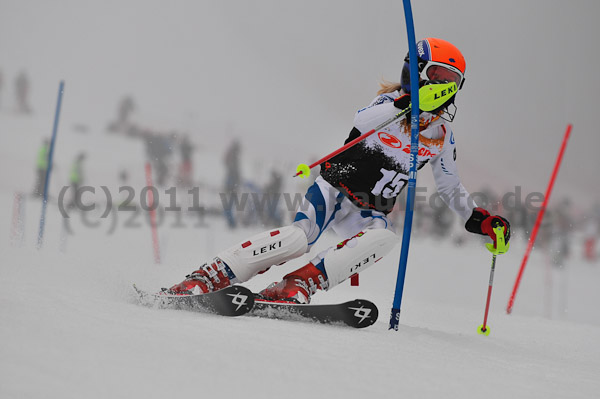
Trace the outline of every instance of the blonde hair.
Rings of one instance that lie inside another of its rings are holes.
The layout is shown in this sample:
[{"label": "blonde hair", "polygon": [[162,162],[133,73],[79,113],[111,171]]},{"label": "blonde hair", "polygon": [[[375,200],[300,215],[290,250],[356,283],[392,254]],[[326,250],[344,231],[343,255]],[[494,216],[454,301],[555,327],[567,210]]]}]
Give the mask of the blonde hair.
[{"label": "blonde hair", "polygon": [[401,84],[399,83],[388,81],[384,79],[381,79],[383,80],[379,83],[380,87],[379,92],[378,90],[377,95],[379,95],[396,91],[396,90],[400,91],[401,89]]},{"label": "blonde hair", "polygon": [[[397,90],[400,91],[401,89],[401,84],[396,82],[389,81],[383,78],[379,84],[380,88],[377,93],[377,95],[383,95],[381,94],[391,93]],[[409,118],[405,118],[399,122],[404,126],[406,130],[410,130],[410,123]]]}]

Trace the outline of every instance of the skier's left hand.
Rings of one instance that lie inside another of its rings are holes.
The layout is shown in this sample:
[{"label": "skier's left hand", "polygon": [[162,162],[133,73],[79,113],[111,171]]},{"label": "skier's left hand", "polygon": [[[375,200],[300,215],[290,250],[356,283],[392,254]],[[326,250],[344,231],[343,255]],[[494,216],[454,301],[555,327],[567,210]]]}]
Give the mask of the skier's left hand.
[{"label": "skier's left hand", "polygon": [[488,235],[493,241],[494,248],[496,248],[496,236],[494,230],[495,227],[500,226],[504,227],[505,242],[508,243],[510,238],[510,225],[507,219],[503,217],[495,215],[491,215],[488,211],[482,208],[475,208],[471,216],[467,221],[465,225],[466,230],[473,233],[484,235]]}]

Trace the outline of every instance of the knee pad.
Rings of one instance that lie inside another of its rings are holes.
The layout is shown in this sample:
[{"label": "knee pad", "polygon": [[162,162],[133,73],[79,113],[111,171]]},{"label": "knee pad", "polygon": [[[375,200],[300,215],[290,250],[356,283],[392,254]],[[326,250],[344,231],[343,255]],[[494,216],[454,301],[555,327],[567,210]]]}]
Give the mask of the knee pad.
[{"label": "knee pad", "polygon": [[361,272],[372,265],[390,252],[399,241],[398,238],[392,231],[384,229],[368,229],[353,237],[323,252],[310,262],[316,266],[324,268],[328,279],[329,289],[341,283],[354,274]]},{"label": "knee pad", "polygon": [[224,261],[235,275],[238,283],[247,281],[260,272],[264,271],[273,265],[277,265],[302,255],[307,251],[308,247],[307,237],[302,229],[293,225],[267,231],[256,235],[247,240],[217,254],[217,257]]}]

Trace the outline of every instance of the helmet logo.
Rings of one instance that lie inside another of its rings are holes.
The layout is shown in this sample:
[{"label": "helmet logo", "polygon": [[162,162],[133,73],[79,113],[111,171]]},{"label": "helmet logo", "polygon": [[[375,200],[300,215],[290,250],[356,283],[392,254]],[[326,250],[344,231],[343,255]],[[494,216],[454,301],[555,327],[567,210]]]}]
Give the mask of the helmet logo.
[{"label": "helmet logo", "polygon": [[424,58],[425,53],[424,42],[425,41],[420,41],[417,43],[417,47],[418,57],[420,58]]},{"label": "helmet logo", "polygon": [[384,132],[379,132],[378,135],[379,138],[382,143],[392,148],[396,148],[397,149],[402,147],[402,144],[400,140],[396,137],[388,133]]},{"label": "helmet logo", "polygon": [[455,63],[456,62],[454,58],[449,58],[449,61],[453,63]]}]

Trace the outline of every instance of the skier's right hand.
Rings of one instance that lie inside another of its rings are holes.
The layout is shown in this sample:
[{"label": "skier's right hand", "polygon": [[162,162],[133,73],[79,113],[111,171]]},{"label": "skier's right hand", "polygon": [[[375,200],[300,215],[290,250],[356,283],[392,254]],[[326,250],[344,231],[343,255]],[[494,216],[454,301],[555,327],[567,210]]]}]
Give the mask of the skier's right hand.
[{"label": "skier's right hand", "polygon": [[394,100],[394,106],[399,109],[403,110],[409,107],[411,102],[410,103],[411,99],[410,94],[404,94]]}]

